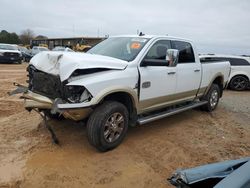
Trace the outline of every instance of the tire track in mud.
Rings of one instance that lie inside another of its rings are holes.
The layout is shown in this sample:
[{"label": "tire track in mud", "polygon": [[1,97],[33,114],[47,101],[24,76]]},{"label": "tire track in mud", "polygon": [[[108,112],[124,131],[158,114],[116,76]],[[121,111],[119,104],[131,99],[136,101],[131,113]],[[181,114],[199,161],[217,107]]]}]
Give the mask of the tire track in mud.
[{"label": "tire track in mud", "polygon": [[[138,154],[139,158],[143,158],[148,165],[153,168],[156,173],[162,175],[164,171],[170,173],[179,168],[188,168],[194,166],[230,159],[236,158],[249,155],[250,151],[249,134],[242,134],[242,130],[234,119],[230,118],[228,113],[223,109],[220,108],[216,111],[209,115],[205,112],[193,111],[183,113],[170,118],[167,120],[161,120],[150,125],[152,130],[152,135],[144,135],[150,137],[150,143],[142,144],[138,143],[138,147],[133,148],[134,153]],[[181,119],[180,125],[176,125],[174,118]],[[161,130],[157,132],[157,129],[162,129],[162,126],[166,126],[166,131]],[[164,138],[164,135],[166,140],[159,140],[154,137]],[[137,145],[132,139],[130,145]]]},{"label": "tire track in mud", "polygon": [[35,129],[36,129],[39,118],[36,114],[30,114],[25,111],[23,107],[23,101],[15,97],[9,97],[7,92],[15,88],[12,83],[14,82],[25,83],[26,76],[25,69],[27,65],[23,64],[24,65],[1,65],[0,72],[0,136],[0,187],[19,187],[22,180],[22,175],[25,164],[27,158],[26,154],[30,152],[32,149],[39,141],[31,136],[28,136],[29,133]]},{"label": "tire track in mud", "polygon": [[1,152],[0,159],[0,186],[10,185],[9,183],[14,184],[18,183],[19,185],[22,178],[22,173],[25,166],[26,158],[25,153],[29,153],[30,150],[37,144],[38,144],[38,140],[26,135],[35,129],[36,129],[37,125],[37,119],[39,122],[39,118],[35,117],[33,119],[29,118],[29,114],[26,112],[21,112],[16,114],[5,117],[0,119],[0,154]]}]

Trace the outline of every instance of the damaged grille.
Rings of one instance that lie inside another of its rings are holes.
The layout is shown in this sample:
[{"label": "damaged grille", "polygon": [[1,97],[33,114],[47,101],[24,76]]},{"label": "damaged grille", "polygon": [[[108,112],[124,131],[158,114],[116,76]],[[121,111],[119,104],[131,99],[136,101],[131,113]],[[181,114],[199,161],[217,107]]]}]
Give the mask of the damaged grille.
[{"label": "damaged grille", "polygon": [[63,94],[65,84],[61,82],[60,77],[58,76],[53,75],[37,70],[34,66],[30,65],[27,69],[28,73],[29,73],[28,78],[29,76],[28,84],[29,82],[29,90],[33,91],[32,92],[40,94],[48,97],[52,99],[60,98],[64,98]]}]

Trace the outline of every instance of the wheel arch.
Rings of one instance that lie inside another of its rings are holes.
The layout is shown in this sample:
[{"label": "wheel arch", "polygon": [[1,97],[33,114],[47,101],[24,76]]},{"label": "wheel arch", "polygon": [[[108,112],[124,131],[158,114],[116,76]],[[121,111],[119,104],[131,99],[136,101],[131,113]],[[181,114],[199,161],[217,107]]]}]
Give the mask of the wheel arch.
[{"label": "wheel arch", "polygon": [[137,114],[137,107],[138,103],[135,98],[131,93],[125,91],[119,90],[121,91],[116,91],[108,93],[109,94],[104,95],[100,101],[101,103],[105,101],[116,101],[122,103],[128,110],[129,114],[129,118],[132,120]]},{"label": "wheel arch", "polygon": [[219,86],[220,90],[220,96],[221,98],[223,94],[224,82],[224,78],[223,74],[216,74],[208,86],[206,90],[205,95],[207,94],[210,89],[212,85],[213,84],[217,84]]}]

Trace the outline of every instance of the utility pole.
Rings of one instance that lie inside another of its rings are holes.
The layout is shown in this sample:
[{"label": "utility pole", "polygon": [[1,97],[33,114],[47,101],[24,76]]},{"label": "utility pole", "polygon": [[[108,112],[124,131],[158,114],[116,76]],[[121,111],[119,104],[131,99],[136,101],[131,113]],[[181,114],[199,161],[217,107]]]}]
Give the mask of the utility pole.
[{"label": "utility pole", "polygon": [[73,23],[73,35],[75,38],[75,25]]}]

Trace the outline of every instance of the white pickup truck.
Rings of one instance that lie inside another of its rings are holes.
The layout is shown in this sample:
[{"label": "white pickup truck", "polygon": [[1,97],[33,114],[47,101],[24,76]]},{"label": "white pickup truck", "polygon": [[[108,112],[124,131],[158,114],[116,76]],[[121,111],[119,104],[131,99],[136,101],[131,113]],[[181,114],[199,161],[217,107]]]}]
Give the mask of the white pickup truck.
[{"label": "white pickup truck", "polygon": [[143,124],[181,112],[193,108],[200,106],[203,110],[211,111],[215,109],[227,83],[230,72],[230,62],[200,63],[199,57],[192,42],[188,40],[166,36],[149,36],[145,35],[137,36],[121,36],[111,37],[98,44],[86,53],[64,52],[42,52],[33,57],[28,68],[29,76],[29,85],[27,89],[22,90],[25,101],[25,109],[30,110],[34,109],[54,117],[57,115],[77,121],[87,120],[87,134],[89,142],[100,151],[106,151],[114,148],[120,144],[125,137],[129,125]]}]

